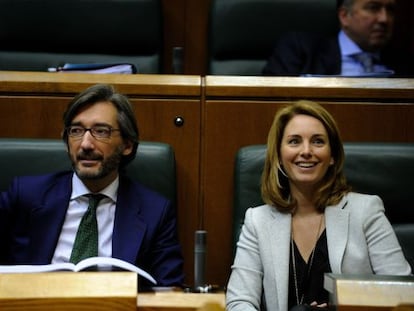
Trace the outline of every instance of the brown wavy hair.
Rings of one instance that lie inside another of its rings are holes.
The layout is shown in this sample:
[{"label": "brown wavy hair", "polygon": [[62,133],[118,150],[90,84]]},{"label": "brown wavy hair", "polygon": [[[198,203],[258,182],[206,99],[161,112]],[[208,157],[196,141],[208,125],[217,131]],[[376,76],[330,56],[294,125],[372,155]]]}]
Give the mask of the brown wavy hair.
[{"label": "brown wavy hair", "polygon": [[282,140],[286,126],[291,119],[297,115],[305,115],[313,117],[319,120],[327,131],[332,157],[335,163],[329,167],[327,172],[322,181],[320,187],[315,195],[314,202],[319,211],[323,211],[326,206],[337,204],[347,192],[351,190],[350,186],[347,184],[343,169],[345,157],[343,145],[338,127],[335,120],[328,111],[319,104],[315,102],[306,100],[301,100],[290,104],[278,111],[275,116],[268,135],[267,146],[267,150],[262,178],[261,188],[262,198],[265,203],[273,206],[282,212],[287,213],[293,212],[296,207],[296,203],[294,199],[290,197],[290,189],[288,179],[280,170],[280,149]]}]

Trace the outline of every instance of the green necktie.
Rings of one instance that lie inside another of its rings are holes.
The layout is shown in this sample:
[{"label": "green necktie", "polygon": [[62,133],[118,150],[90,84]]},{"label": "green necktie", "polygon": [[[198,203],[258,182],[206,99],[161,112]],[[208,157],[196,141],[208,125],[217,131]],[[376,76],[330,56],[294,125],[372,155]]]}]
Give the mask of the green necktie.
[{"label": "green necktie", "polygon": [[89,194],[89,205],[87,210],[83,216],[79,225],[71,256],[69,261],[76,264],[83,259],[96,256],[98,255],[98,229],[96,215],[96,210],[100,200],[105,196],[101,194]]}]

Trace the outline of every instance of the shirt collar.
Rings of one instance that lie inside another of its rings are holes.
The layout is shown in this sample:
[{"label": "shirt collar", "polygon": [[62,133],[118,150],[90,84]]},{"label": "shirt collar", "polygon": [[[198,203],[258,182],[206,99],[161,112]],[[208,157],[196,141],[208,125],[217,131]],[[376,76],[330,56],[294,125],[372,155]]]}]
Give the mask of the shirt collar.
[{"label": "shirt collar", "polygon": [[[341,30],[338,35],[338,40],[340,48],[342,58],[346,57],[350,57],[353,55],[358,54],[364,52],[356,43],[349,38],[343,30]],[[379,53],[369,53],[373,55],[375,59],[379,59]]]},{"label": "shirt collar", "polygon": [[[72,179],[72,189],[71,200],[72,200],[90,193],[90,191],[85,185],[79,178],[76,173],[74,173]],[[119,174],[114,181],[105,188],[99,192],[99,193],[103,194],[108,197],[114,202],[116,203],[118,186],[119,186]]]},{"label": "shirt collar", "polygon": [[338,35],[338,39],[342,57],[343,56],[350,56],[354,54],[361,53],[362,51],[355,42],[354,42],[347,36],[343,30],[341,30]]}]

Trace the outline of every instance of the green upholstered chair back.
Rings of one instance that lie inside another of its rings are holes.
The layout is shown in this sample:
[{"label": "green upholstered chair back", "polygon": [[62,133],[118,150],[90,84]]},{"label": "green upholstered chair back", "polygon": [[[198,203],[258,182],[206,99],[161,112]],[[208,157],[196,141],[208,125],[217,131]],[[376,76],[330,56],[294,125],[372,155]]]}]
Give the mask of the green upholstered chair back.
[{"label": "green upholstered chair back", "polygon": [[209,17],[209,39],[208,74],[217,75],[260,75],[267,59],[270,55],[274,44],[280,35],[289,31],[303,31],[332,34],[337,32],[338,28],[336,9],[336,1],[329,0],[220,0],[212,0]]},{"label": "green upholstered chair back", "polygon": [[[410,194],[413,186],[412,179],[414,175],[414,143],[379,143],[360,142],[356,143],[344,143],[346,157],[345,162],[345,174],[350,185],[358,192],[379,195],[384,202],[387,216],[394,228],[402,246],[406,256],[414,270],[414,204]],[[234,178],[233,247],[236,245],[245,214],[247,208],[263,204],[260,191],[260,185],[266,150],[266,145],[254,145],[241,148],[236,155]]]},{"label": "green upholstered chair back", "polygon": [[0,0],[0,70],[35,71],[47,71],[49,67],[55,67],[64,63],[133,63],[137,68],[139,73],[160,73],[161,69],[163,34],[161,0],[35,0]]},{"label": "green upholstered chair back", "polygon": [[[47,173],[51,173],[62,170],[71,169],[70,161],[67,154],[65,145],[62,140],[46,139],[0,138],[0,169],[1,173],[0,184],[0,191],[4,191],[15,176],[30,175],[35,175]],[[169,145],[164,143],[142,141],[138,147],[138,151],[136,157],[126,168],[127,175],[168,198],[175,203],[176,201],[176,182],[175,159],[173,148]]]}]

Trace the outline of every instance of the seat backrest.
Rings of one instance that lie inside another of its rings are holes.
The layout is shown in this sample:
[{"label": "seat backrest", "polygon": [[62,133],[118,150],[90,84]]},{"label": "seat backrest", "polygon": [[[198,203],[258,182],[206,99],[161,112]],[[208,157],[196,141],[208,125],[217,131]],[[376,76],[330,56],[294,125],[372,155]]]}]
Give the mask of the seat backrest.
[{"label": "seat backrest", "polygon": [[66,63],[131,63],[135,65],[139,73],[160,73],[161,69],[163,33],[161,0],[58,0],[0,0],[0,65],[0,70],[35,71],[47,71],[49,67],[56,67]]},{"label": "seat backrest", "polygon": [[[413,201],[410,194],[412,190],[414,171],[414,143],[379,143],[360,142],[356,143],[345,143],[344,146],[346,155],[344,168],[346,177],[353,190],[358,192],[379,195],[384,203],[387,216],[394,228],[403,249],[404,253],[414,270],[414,214]],[[236,155],[234,179],[233,247],[236,245],[246,209],[255,206],[263,204],[260,189],[261,176],[264,164],[266,149],[266,145],[253,145],[241,148]]]},{"label": "seat backrest", "polygon": [[271,54],[273,46],[280,35],[289,31],[305,31],[326,34],[336,33],[338,29],[338,23],[336,11],[336,1],[329,0],[212,0],[209,18],[209,39],[208,74],[217,75],[260,75],[267,59]]},{"label": "seat backrest", "polygon": [[[72,168],[66,151],[66,147],[63,141],[55,139],[34,139],[12,138],[0,138],[0,169],[1,173],[0,184],[0,191],[6,190],[14,176],[45,174]],[[175,203],[176,201],[176,183],[175,160],[173,148],[169,145],[164,143],[142,141],[139,145],[136,157],[126,168],[127,175],[168,198]]]}]

